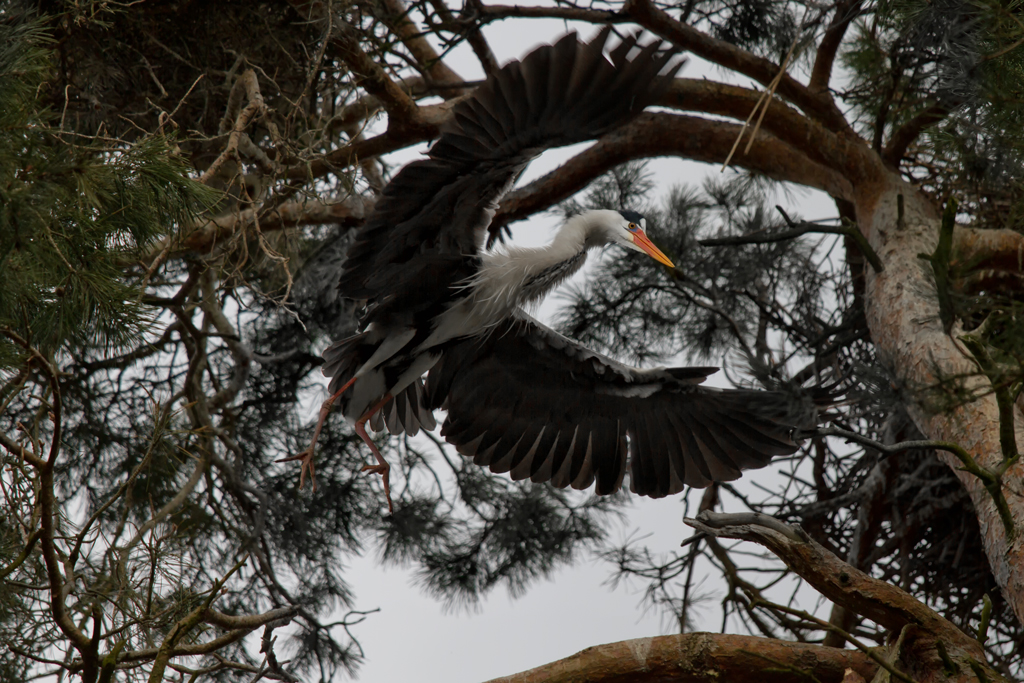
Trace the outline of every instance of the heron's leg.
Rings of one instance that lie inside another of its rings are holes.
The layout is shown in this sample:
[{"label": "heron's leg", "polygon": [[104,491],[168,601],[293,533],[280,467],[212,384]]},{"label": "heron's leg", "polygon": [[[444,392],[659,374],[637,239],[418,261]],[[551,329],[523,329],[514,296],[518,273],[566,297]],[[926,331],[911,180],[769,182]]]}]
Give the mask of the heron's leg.
[{"label": "heron's leg", "polygon": [[312,484],[312,491],[316,491],[314,460],[314,450],[321,430],[335,400],[355,383],[357,378],[353,377],[336,392],[322,403],[318,422],[309,447],[296,455],[277,460],[277,462],[301,461],[300,483],[299,488],[303,488],[307,470],[308,470]]},{"label": "heron's leg", "polygon": [[365,428],[365,424],[374,413],[382,409],[385,404],[393,398],[389,392],[384,398],[356,421],[355,430],[368,446],[374,455],[378,464],[364,466],[361,471],[366,472],[381,474],[385,494],[389,509],[389,513],[393,513],[393,504],[390,496],[389,479],[390,466],[384,459],[375,444],[368,435]]}]

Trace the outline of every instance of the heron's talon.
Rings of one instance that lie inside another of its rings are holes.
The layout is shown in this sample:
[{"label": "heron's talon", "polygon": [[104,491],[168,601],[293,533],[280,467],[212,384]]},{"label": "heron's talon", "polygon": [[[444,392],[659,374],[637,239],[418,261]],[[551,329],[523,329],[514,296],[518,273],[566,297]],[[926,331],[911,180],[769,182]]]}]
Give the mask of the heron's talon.
[{"label": "heron's talon", "polygon": [[312,487],[312,492],[315,493],[317,489],[315,477],[315,470],[314,451],[312,445],[309,448],[295,455],[280,459],[274,461],[279,463],[297,461],[301,462],[299,490],[301,490],[304,486],[307,471],[308,471]]},{"label": "heron's talon", "polygon": [[389,476],[390,466],[386,463],[372,465],[366,465],[360,470],[371,474],[380,474],[382,477],[382,481],[386,498],[388,504],[389,514],[393,512],[393,503],[390,495]]}]

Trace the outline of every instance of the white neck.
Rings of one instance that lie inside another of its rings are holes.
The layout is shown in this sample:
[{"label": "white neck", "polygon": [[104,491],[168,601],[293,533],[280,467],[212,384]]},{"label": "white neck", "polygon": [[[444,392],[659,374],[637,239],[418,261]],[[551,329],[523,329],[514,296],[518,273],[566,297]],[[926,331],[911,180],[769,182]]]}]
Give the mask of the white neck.
[{"label": "white neck", "polygon": [[502,299],[514,301],[514,306],[524,306],[538,301],[560,284],[580,270],[586,261],[586,252],[589,247],[606,243],[591,241],[595,226],[587,212],[571,218],[566,222],[548,245],[540,248],[529,248],[510,246],[501,251],[484,254],[481,270],[475,281],[481,289],[489,290],[487,295],[495,295]]},{"label": "white neck", "polygon": [[537,302],[558,285],[575,273],[585,264],[587,249],[609,243],[607,230],[602,220],[604,212],[589,212],[569,218],[549,245],[539,248],[507,247],[500,251],[480,254],[481,267],[478,273],[460,286],[466,295],[438,318],[434,332],[421,346],[426,348],[452,338],[484,330],[500,322],[519,309]]}]

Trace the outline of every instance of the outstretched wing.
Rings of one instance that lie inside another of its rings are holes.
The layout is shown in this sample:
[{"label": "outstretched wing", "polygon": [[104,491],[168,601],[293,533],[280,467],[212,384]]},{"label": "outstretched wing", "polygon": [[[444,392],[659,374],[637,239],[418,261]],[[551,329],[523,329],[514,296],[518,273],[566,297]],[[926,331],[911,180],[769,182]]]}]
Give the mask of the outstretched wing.
[{"label": "outstretched wing", "polygon": [[520,62],[512,62],[487,79],[469,98],[457,104],[426,159],[410,163],[399,172],[384,190],[372,215],[356,235],[338,286],[343,297],[366,299],[405,311],[431,306],[433,296],[444,295],[453,277],[464,278],[476,267],[472,262],[499,201],[528,163],[545,149],[593,139],[641,112],[668,86],[679,64],[660,74],[675,53],[656,42],[638,48],[636,35],[625,39],[605,58],[603,50],[611,29],[606,27],[590,44],[580,44],[573,32],[552,45],[536,49]]},{"label": "outstretched wing", "polygon": [[696,386],[718,368],[637,369],[599,355],[523,315],[504,324],[486,338],[463,341],[447,350],[427,378],[427,398],[431,408],[445,407],[448,412],[441,434],[463,454],[499,473],[510,472],[512,477],[583,489],[595,482],[597,494],[609,494],[620,488],[628,461],[633,492],[657,498],[681,491],[685,485],[698,487],[739,478],[741,470],[764,467],[774,456],[795,453],[791,412],[784,394],[743,390],[723,390]]}]

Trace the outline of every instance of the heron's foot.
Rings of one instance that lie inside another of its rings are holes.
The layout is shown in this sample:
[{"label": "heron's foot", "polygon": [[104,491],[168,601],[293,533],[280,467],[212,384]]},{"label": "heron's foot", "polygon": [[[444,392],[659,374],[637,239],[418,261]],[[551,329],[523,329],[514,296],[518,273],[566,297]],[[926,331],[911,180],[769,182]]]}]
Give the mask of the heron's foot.
[{"label": "heron's foot", "polygon": [[380,474],[382,477],[383,486],[388,506],[389,514],[393,513],[393,506],[390,494],[389,477],[390,466],[381,459],[380,464],[364,466],[360,471],[372,474]]},{"label": "heron's foot", "polygon": [[315,477],[314,452],[314,444],[312,444],[307,449],[295,455],[275,461],[280,463],[285,462],[300,461],[301,465],[299,489],[303,488],[307,472],[308,471],[312,486],[312,492],[316,493],[317,487]]},{"label": "heron's foot", "polygon": [[303,489],[307,470],[312,484],[312,492],[316,492],[317,487],[315,477],[314,455],[317,442],[325,421],[336,399],[354,384],[356,378],[353,377],[322,403],[317,424],[309,447],[296,455],[277,460],[275,462],[282,462],[301,461],[301,467],[299,489]]}]

